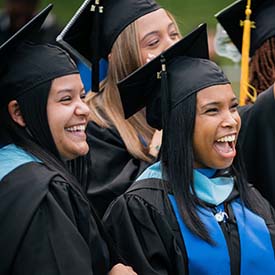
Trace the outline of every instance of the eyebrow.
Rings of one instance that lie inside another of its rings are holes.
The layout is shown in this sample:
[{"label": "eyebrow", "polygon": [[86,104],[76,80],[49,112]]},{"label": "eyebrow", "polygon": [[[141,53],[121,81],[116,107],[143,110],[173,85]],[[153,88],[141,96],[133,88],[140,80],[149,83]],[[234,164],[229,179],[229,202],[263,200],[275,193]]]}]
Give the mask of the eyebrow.
[{"label": "eyebrow", "polygon": [[[145,34],[145,35],[141,40],[142,43],[148,36],[153,35],[158,33],[158,31],[152,31],[152,32]],[[168,25],[168,31],[170,27],[171,29],[171,27],[176,25],[174,24],[176,23],[172,22]]]},{"label": "eyebrow", "polygon": [[[70,92],[70,93],[74,91],[74,89],[69,89],[65,88],[65,89],[60,90],[56,93],[59,94],[65,92]],[[85,91],[84,86],[83,86],[80,91],[81,92]]]},{"label": "eyebrow", "polygon": [[[219,101],[214,101],[212,102],[207,103],[204,105],[200,106],[200,108],[205,108],[209,106],[216,105],[218,105],[222,103]],[[237,101],[237,97],[235,97],[231,99],[231,103],[234,103],[232,102]]]}]

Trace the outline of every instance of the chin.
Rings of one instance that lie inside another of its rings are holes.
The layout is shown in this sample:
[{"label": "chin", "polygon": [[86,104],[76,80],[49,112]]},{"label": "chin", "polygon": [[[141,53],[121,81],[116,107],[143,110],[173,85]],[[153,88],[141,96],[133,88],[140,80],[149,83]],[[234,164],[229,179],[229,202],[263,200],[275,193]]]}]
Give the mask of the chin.
[{"label": "chin", "polygon": [[84,147],[79,150],[78,150],[77,154],[78,152],[78,157],[86,155],[89,151],[89,147],[87,143],[85,146],[82,146]]},{"label": "chin", "polygon": [[84,156],[89,152],[87,151],[82,151],[80,152],[76,152],[73,154],[72,155],[70,159],[72,160],[77,158],[80,157]]},{"label": "chin", "polygon": [[88,146],[84,146],[80,148],[81,147],[76,148],[74,151],[68,152],[68,153],[66,157],[67,160],[72,160],[82,156],[85,156],[89,151],[89,146],[87,145]]},{"label": "chin", "polygon": [[216,169],[218,170],[225,169],[231,166],[233,162],[234,159],[219,159],[221,160],[216,159],[215,161],[209,162],[208,160],[203,162],[195,162],[194,168],[207,168]]},{"label": "chin", "polygon": [[215,165],[215,167],[212,167],[219,170],[228,168],[232,165],[233,161],[234,160],[230,161],[229,161],[221,163]]}]

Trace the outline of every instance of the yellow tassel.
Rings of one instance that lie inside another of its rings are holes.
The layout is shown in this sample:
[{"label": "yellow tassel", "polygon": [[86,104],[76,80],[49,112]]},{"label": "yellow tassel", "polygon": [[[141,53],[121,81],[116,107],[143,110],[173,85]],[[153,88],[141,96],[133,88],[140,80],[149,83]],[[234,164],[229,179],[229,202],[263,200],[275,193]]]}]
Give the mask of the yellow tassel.
[{"label": "yellow tassel", "polygon": [[[246,18],[244,21],[241,21],[241,26],[243,26],[243,31],[242,52],[241,72],[240,87],[240,106],[245,105],[245,101],[247,94],[250,98],[251,96],[248,91],[249,83],[248,78],[249,80],[249,60],[250,44],[250,40],[251,28],[254,27],[254,22],[250,22],[250,16],[252,12],[250,8],[251,6],[251,0],[248,0],[245,12]],[[252,98],[254,101],[255,94],[254,92],[254,96]]]}]

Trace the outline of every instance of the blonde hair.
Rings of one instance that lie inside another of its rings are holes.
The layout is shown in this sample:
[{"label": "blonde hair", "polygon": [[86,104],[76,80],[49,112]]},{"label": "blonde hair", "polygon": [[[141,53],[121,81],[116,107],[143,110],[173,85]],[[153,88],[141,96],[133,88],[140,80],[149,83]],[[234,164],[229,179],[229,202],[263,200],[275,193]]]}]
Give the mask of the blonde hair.
[{"label": "blonde hair", "polygon": [[[149,162],[153,162],[153,157],[149,153],[149,148],[144,143],[149,144],[155,131],[156,130],[148,125],[145,115],[145,110],[140,111],[127,120],[125,120],[121,101],[116,83],[121,80],[141,66],[142,66],[136,22],[133,22],[123,30],[116,40],[112,48],[111,57],[109,61],[108,72],[106,79],[101,82],[100,87],[101,93],[96,93],[90,92],[87,96],[86,101],[91,110],[90,119],[103,128],[115,127],[118,131],[129,153],[136,158]],[[176,27],[178,28],[173,16],[167,12],[167,14],[172,20]],[[142,138],[144,142],[140,142]]]},{"label": "blonde hair", "polygon": [[167,10],[165,10],[166,13],[169,18],[170,18],[174,25],[176,29],[176,30],[179,34],[180,38],[182,38],[181,32],[179,28],[178,24],[175,17],[172,13]]}]

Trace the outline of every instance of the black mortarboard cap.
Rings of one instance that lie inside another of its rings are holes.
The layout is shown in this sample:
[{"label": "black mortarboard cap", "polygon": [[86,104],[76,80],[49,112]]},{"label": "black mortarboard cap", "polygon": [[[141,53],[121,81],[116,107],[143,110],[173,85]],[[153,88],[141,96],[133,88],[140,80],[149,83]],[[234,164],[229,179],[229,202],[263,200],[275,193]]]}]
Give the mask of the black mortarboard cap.
[{"label": "black mortarboard cap", "polygon": [[147,101],[153,97],[151,90],[161,83],[159,76],[161,71],[162,62],[162,58],[164,58],[168,64],[172,58],[179,56],[184,56],[205,58],[208,59],[209,55],[207,40],[206,24],[203,24],[169,48],[160,55],[155,58],[148,63],[141,67],[118,83],[118,86],[124,110],[125,118],[128,118],[145,106]]},{"label": "black mortarboard cap", "polygon": [[[22,28],[0,47],[0,57],[2,67],[0,73],[0,106],[2,106],[10,101],[19,97],[34,89],[41,84],[59,77],[70,74],[78,73],[77,67],[68,54],[61,48],[54,45],[46,44],[36,44],[30,41],[32,37],[32,35],[39,31],[40,27],[43,23],[53,5],[50,5],[42,11],[26,24]],[[2,62],[3,59],[7,60],[3,66]]]},{"label": "black mortarboard cap", "polygon": [[[275,0],[251,0],[251,9],[252,13],[250,16],[250,20],[255,22],[255,28],[251,28],[250,52],[250,56],[253,56],[256,50],[269,38],[275,35]],[[228,34],[228,35],[240,52],[242,51],[243,28],[239,22],[245,20],[245,11],[247,3],[247,0],[238,0],[215,15],[217,19],[222,26]]]},{"label": "black mortarboard cap", "polygon": [[[162,129],[163,121],[163,116],[166,111],[172,109],[192,94],[210,86],[221,84],[229,83],[228,79],[217,65],[208,59],[209,58],[206,25],[203,24],[163,53],[118,83],[119,90],[126,119],[142,108],[146,106],[147,121],[153,128]],[[165,60],[166,70],[166,74],[162,74],[165,70],[162,70],[163,60]],[[162,77],[168,78],[164,81]]]},{"label": "black mortarboard cap", "polygon": [[153,0],[86,0],[57,38],[57,41],[78,58],[90,65],[92,62],[93,76],[93,91],[98,91],[98,75],[99,67],[98,63],[101,58],[107,58],[116,39],[119,35],[128,25],[144,15],[160,8],[160,6]]}]

